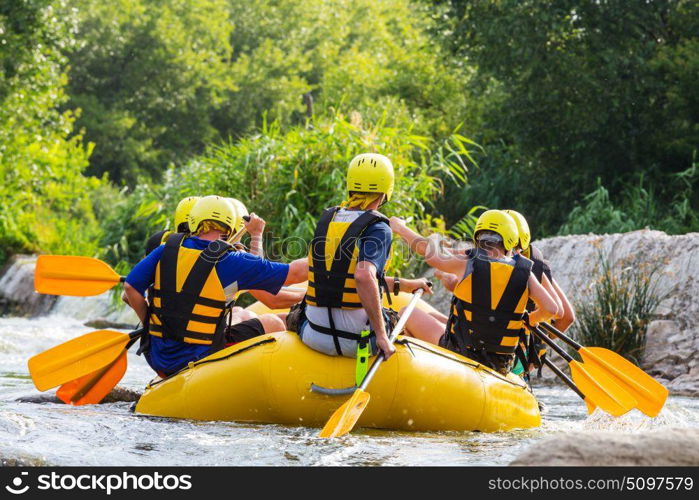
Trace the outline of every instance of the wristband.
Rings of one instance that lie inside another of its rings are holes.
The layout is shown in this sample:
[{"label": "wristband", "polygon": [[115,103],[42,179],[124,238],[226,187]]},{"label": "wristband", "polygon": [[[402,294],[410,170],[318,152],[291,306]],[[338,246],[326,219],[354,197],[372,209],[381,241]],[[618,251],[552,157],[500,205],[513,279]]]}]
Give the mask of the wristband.
[{"label": "wristband", "polygon": [[400,291],[400,279],[399,277],[395,277],[394,279],[393,288],[393,292],[395,296],[398,296]]}]

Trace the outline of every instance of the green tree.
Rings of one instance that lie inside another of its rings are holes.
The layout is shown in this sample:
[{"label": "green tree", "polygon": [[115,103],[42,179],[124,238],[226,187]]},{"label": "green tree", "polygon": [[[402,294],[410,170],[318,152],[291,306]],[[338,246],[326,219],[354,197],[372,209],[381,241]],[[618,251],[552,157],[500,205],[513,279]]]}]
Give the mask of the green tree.
[{"label": "green tree", "polygon": [[250,2],[242,0],[229,0],[232,21],[236,24],[231,37],[234,54],[231,70],[238,87],[231,95],[223,116],[232,118],[230,136],[261,125],[264,110],[269,120],[279,120],[282,124],[303,122],[305,116],[300,95],[311,90],[321,112],[330,108],[354,109],[370,120],[379,120],[386,110],[399,116],[394,122],[405,119],[418,123],[423,131],[448,136],[460,119],[457,111],[465,105],[460,82],[465,72],[461,66],[449,64],[444,52],[429,36],[430,18],[426,6],[407,0],[391,0],[380,2],[369,0],[311,0],[304,2],[292,0]]},{"label": "green tree", "polygon": [[222,92],[233,87],[226,70],[231,54],[229,39],[232,25],[229,21],[225,0],[117,0],[113,2],[78,0],[70,4],[70,9],[77,9],[80,17],[78,36],[80,44],[68,52],[71,67],[69,88],[70,106],[83,109],[76,126],[84,129],[86,138],[96,144],[88,173],[98,175],[106,172],[114,181],[134,184],[139,176],[155,177],[170,163],[180,163],[203,149],[205,145],[218,138],[218,132],[211,122],[212,111],[220,104]]},{"label": "green tree", "polygon": [[169,164],[181,165],[204,150],[207,144],[238,138],[256,131],[266,122],[278,121],[282,126],[306,123],[306,110],[301,95],[311,92],[315,101],[315,113],[321,115],[332,109],[354,109],[370,120],[384,119],[393,124],[411,121],[422,133],[447,137],[461,120],[458,110],[464,108],[465,98],[462,92],[463,66],[447,64],[443,49],[434,43],[427,32],[431,23],[426,7],[407,0],[370,1],[314,0],[303,2],[292,0],[251,2],[246,0],[120,0],[110,3],[93,0],[78,0],[72,4],[80,13],[79,46],[70,52],[70,106],[83,110],[77,125],[95,145],[89,173],[99,175],[107,171],[111,179],[133,186],[140,175],[156,180]]},{"label": "green tree", "polygon": [[[482,94],[486,103],[479,103],[482,128],[475,138],[489,150],[495,144],[497,151],[509,150],[526,174],[519,190],[509,201],[536,218],[546,232],[554,232],[577,200],[594,189],[598,177],[613,197],[643,172],[647,180],[658,187],[666,183],[667,175],[685,170],[699,141],[697,92],[693,89],[699,76],[697,48],[699,29],[699,4],[684,0],[659,0],[635,2],[620,0],[445,0],[442,5],[438,34],[446,40],[453,53],[466,59],[478,69],[471,84],[472,92]],[[490,166],[477,173],[486,184],[498,176],[498,166]],[[672,193],[659,191],[660,200],[671,201]],[[473,176],[472,186],[482,182]],[[477,200],[490,206],[489,200]]]},{"label": "green tree", "polygon": [[56,108],[66,100],[63,90],[66,80],[63,68],[64,60],[60,52],[70,46],[75,25],[73,16],[57,16],[57,9],[66,7],[64,2],[53,0],[25,0],[0,3],[0,175],[3,181],[0,191],[0,262],[11,253],[42,250],[66,253],[96,254],[98,228],[93,212],[91,192],[100,185],[100,180],[83,178],[82,171],[87,165],[90,147],[85,147],[79,134],[72,136],[74,116],[70,111],[60,112]]}]

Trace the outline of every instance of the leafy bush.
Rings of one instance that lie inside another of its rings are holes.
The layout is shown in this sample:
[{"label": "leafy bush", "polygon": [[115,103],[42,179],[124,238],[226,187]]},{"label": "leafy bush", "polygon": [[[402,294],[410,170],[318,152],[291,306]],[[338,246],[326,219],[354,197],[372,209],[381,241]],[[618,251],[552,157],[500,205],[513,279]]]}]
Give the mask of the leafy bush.
[{"label": "leafy bush", "polygon": [[231,55],[229,39],[233,26],[228,17],[226,0],[167,1],[155,0],[116,0],[109,2],[94,0],[77,0],[70,3],[66,12],[77,12],[80,18],[76,45],[65,51],[70,59],[69,106],[83,109],[77,125],[85,130],[86,138],[96,144],[88,173],[95,175],[107,173],[112,180],[134,185],[139,177],[156,178],[170,162],[185,162],[193,154],[202,151],[207,143],[219,138],[218,132],[211,122],[211,116],[220,103],[224,91],[235,86],[226,71]]},{"label": "leafy bush", "polygon": [[699,230],[699,164],[695,160],[690,168],[682,172],[669,176],[668,183],[663,189],[674,194],[669,203],[663,203],[653,187],[648,187],[642,176],[637,184],[627,187],[620,196],[620,202],[615,204],[610,198],[607,189],[598,182],[598,188],[584,198],[584,204],[573,209],[568,216],[568,220],[560,229],[559,234],[578,234],[592,232],[597,234],[623,232],[646,228],[662,230],[670,234],[678,234]]},{"label": "leafy bush", "polygon": [[581,299],[577,309],[577,320],[573,327],[573,335],[582,345],[604,347],[619,353],[638,364],[643,357],[646,330],[655,310],[664,297],[657,292],[657,281],[658,265],[632,262],[612,262],[611,257],[600,255],[601,275],[594,283],[592,287]]},{"label": "leafy bush", "polygon": [[[268,250],[274,255],[286,254],[288,258],[299,257],[307,252],[305,245],[311,238],[318,218],[325,207],[339,204],[344,198],[346,168],[353,156],[362,152],[374,151],[387,155],[396,169],[396,189],[392,201],[385,206],[385,214],[413,217],[413,223],[423,230],[445,230],[443,220],[429,215],[428,211],[436,197],[443,193],[443,184],[438,174],[459,182],[470,154],[468,148],[471,141],[455,132],[448,140],[437,142],[413,133],[410,127],[390,127],[381,122],[371,124],[363,122],[359,113],[353,113],[350,119],[339,113],[324,119],[318,119],[312,128],[297,126],[283,130],[277,122],[265,126],[260,133],[225,145],[210,148],[208,152],[182,168],[170,170],[166,176],[165,191],[172,200],[191,195],[217,194],[239,198],[251,210],[265,217],[268,222],[267,230],[271,239]],[[398,267],[406,263],[397,252],[393,264]]]},{"label": "leafy bush", "polygon": [[102,199],[99,211],[101,215],[103,232],[100,242],[101,256],[111,264],[120,272],[128,272],[131,266],[143,258],[145,251],[145,243],[152,234],[163,229],[172,229],[174,209],[178,201],[162,193],[162,188],[142,183],[135,190],[131,191],[127,188],[123,188],[118,194],[113,194]]}]

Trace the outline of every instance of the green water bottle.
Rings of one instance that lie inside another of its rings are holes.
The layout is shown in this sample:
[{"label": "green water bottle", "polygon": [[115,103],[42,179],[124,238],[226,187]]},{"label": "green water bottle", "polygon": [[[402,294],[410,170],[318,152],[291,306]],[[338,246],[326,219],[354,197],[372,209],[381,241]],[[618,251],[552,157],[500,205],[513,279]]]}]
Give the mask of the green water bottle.
[{"label": "green water bottle", "polygon": [[370,332],[367,328],[360,333],[360,339],[357,343],[356,359],[355,382],[356,386],[360,386],[366,375],[368,370],[368,360],[370,355],[369,340]]}]

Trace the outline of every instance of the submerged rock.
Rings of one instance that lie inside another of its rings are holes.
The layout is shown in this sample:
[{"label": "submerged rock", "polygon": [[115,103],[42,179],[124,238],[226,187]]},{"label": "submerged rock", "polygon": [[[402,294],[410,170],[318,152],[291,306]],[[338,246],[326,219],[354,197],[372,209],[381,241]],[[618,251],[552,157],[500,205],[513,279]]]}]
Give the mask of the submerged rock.
[{"label": "submerged rock", "polygon": [[59,404],[63,403],[55,395],[55,393],[41,393],[39,394],[35,394],[24,396],[19,397],[14,400],[17,402],[25,403],[46,404],[50,403]]},{"label": "submerged rock", "polygon": [[123,387],[117,386],[106,396],[102,403],[127,402],[136,402],[140,397],[142,393]]},{"label": "submerged rock", "polygon": [[108,319],[104,318],[99,318],[91,320],[85,322],[84,325],[92,328],[99,329],[111,329],[126,330],[130,330],[134,329],[134,325],[131,323],[123,323],[112,321]]},{"label": "submerged rock", "polygon": [[538,442],[520,454],[510,465],[522,466],[699,466],[699,429],[682,428],[652,431],[642,434],[620,434],[616,432],[583,432],[574,434],[553,436],[545,440]]},{"label": "submerged rock", "polygon": [[5,457],[0,454],[0,467],[43,467],[51,465],[42,458],[34,457],[23,456],[17,457]]},{"label": "submerged rock", "polygon": [[[102,400],[100,404],[106,403],[125,402],[134,402],[138,400],[142,394],[138,392],[124,387],[117,386]],[[63,404],[63,402],[56,397],[54,393],[43,393],[39,394],[34,394],[20,397],[15,400],[16,402],[43,404],[51,403],[58,404]]]}]

